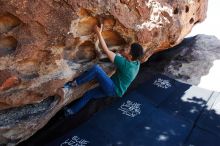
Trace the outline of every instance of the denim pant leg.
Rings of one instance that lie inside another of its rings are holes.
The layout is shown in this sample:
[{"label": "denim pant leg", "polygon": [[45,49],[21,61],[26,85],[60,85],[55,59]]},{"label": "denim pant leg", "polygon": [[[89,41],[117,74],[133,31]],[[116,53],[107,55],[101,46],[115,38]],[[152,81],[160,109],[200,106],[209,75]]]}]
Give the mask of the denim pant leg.
[{"label": "denim pant leg", "polygon": [[80,85],[84,83],[88,82],[94,79],[96,79],[98,82],[100,86],[105,93],[106,95],[111,96],[112,96],[113,92],[115,97],[116,94],[115,89],[115,86],[113,82],[109,77],[103,70],[99,65],[94,65],[92,68],[85,72],[83,74],[76,78],[76,82],[79,86]]},{"label": "denim pant leg", "polygon": [[[70,112],[73,114],[74,114],[81,110],[91,99],[97,99],[102,98],[110,96],[105,94],[105,93],[100,86],[97,87],[92,89],[88,91],[84,94],[82,98],[81,98],[77,101],[70,107],[67,109],[72,111]],[[115,95],[110,95],[113,96]]]}]

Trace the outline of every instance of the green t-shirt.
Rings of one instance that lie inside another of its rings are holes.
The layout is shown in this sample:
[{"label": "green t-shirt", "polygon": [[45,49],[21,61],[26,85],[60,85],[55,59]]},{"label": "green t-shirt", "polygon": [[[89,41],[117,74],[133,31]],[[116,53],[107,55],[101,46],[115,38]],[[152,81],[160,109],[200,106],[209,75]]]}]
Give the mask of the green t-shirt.
[{"label": "green t-shirt", "polygon": [[118,55],[116,55],[114,59],[114,63],[117,68],[116,72],[115,73],[111,78],[113,81],[115,85],[115,89],[118,96],[121,97],[122,97],[125,92],[131,83],[135,78],[139,70],[140,64],[140,62],[138,61],[129,61],[123,57]]}]

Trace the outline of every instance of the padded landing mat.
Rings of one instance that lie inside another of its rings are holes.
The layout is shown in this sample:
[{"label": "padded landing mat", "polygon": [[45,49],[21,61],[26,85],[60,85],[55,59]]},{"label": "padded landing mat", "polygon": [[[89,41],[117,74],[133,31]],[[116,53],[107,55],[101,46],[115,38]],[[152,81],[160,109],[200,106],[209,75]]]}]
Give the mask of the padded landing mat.
[{"label": "padded landing mat", "polygon": [[197,124],[198,126],[199,127],[206,130],[214,133],[219,136],[220,136],[220,94],[214,94],[212,99],[213,100],[209,102],[209,110],[205,110],[201,115],[201,117],[198,122]]},{"label": "padded landing mat", "polygon": [[207,131],[201,129],[196,127],[197,128],[194,128],[190,137],[187,141],[185,145],[188,146],[219,146],[220,142],[220,137],[219,137],[216,135]]},{"label": "padded landing mat", "polygon": [[160,109],[161,108],[166,111],[171,112],[173,115],[182,117],[183,118],[193,123],[199,116],[202,111],[206,105],[212,94],[212,91],[207,90],[199,88],[195,86],[191,86],[188,90],[186,90],[181,96],[179,91],[175,91],[173,95],[170,98],[160,105]]},{"label": "padded landing mat", "polygon": [[[111,106],[97,113],[89,120],[82,125],[48,144],[53,146],[58,145],[87,146],[156,146],[160,145],[165,146],[171,146],[186,145],[192,143],[196,145],[200,143],[198,139],[203,138],[207,134],[208,136],[213,134],[197,128],[198,121],[202,121],[201,117],[211,109],[206,106],[208,101],[218,101],[212,99],[213,95],[213,92],[179,82],[162,75],[153,75],[143,84],[136,89],[125,96],[119,99]],[[215,137],[214,143],[218,142]],[[212,133],[213,128],[209,128]],[[209,122],[204,124],[206,125],[210,124]],[[219,139],[218,135],[214,135]],[[194,140],[196,138],[196,143]]]}]

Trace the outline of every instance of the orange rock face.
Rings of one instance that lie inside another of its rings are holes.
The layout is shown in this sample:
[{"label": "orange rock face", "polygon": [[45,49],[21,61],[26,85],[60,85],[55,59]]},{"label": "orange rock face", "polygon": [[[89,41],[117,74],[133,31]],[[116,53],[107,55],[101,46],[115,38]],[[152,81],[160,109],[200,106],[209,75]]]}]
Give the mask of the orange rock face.
[{"label": "orange rock face", "polygon": [[38,129],[42,128],[55,113],[66,104],[78,98],[95,83],[87,84],[79,88],[72,96],[62,98],[55,96],[57,88],[62,87],[64,83],[79,75],[83,71],[87,69],[92,65],[96,63],[100,64],[110,75],[113,71],[113,66],[107,62],[97,39],[92,29],[94,25],[104,24],[103,36],[110,49],[116,52],[121,52],[125,46],[135,42],[141,43],[145,49],[145,56],[142,61],[146,61],[151,54],[168,48],[180,43],[185,36],[189,33],[195,24],[204,20],[206,16],[207,6],[207,0],[148,0],[73,0],[69,1],[59,0],[41,0],[37,1],[23,0],[16,1],[12,0],[1,0],[0,3],[0,144],[16,144],[26,139],[35,133]]},{"label": "orange rock face", "polygon": [[20,81],[19,80],[16,76],[11,76],[13,77],[10,77],[4,81],[2,85],[0,87],[0,91],[3,91],[13,87],[19,84]]}]

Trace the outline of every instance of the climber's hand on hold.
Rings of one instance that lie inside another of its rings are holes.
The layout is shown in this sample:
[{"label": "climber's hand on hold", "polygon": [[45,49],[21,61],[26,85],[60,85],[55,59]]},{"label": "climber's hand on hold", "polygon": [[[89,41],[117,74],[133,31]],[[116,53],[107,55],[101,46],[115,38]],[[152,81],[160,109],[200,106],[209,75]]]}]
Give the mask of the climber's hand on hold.
[{"label": "climber's hand on hold", "polygon": [[99,27],[96,25],[94,26],[94,30],[97,34],[101,34],[101,33],[103,29],[103,24],[101,24],[101,27]]},{"label": "climber's hand on hold", "polygon": [[103,28],[103,24],[101,24],[101,27],[98,27],[97,24],[94,28],[94,30],[96,33],[100,42],[101,46],[105,53],[113,64],[114,60],[114,59],[116,55],[116,54],[110,50],[109,50],[108,46],[107,46],[105,41],[104,38],[103,38],[101,33]]}]

